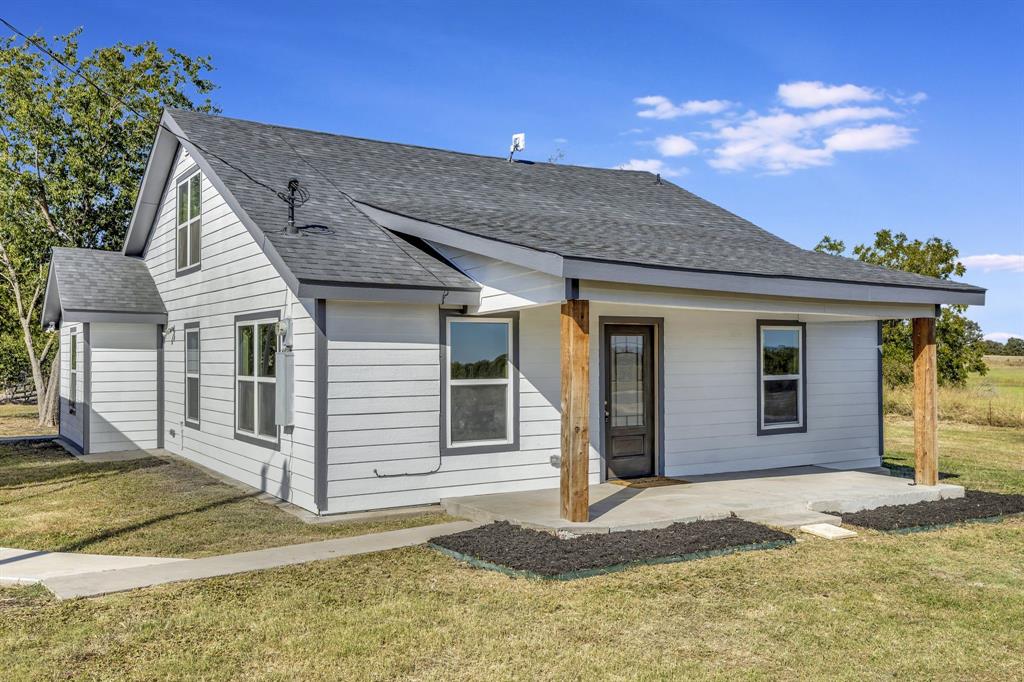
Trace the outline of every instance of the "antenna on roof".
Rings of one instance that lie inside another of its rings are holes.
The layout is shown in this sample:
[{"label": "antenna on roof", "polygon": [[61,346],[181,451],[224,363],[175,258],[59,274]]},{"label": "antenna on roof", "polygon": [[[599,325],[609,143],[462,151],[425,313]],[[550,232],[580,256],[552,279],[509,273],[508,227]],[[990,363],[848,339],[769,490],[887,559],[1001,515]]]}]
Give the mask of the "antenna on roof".
[{"label": "antenna on roof", "polygon": [[298,229],[295,224],[295,209],[298,204],[300,206],[308,200],[309,194],[305,189],[300,187],[298,179],[292,178],[287,185],[288,195],[280,194],[278,195],[288,203],[288,223],[286,232],[290,235],[298,235]]},{"label": "antenna on roof", "polygon": [[514,153],[525,149],[525,133],[518,133],[513,135],[508,160],[510,164],[513,160]]}]

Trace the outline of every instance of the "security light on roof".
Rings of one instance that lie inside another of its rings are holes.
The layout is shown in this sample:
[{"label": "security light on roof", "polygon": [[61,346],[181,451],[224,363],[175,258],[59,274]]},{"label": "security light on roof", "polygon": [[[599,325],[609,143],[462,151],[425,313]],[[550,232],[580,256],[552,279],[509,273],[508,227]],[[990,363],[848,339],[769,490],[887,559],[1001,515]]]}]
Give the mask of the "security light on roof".
[{"label": "security light on roof", "polygon": [[509,160],[510,163],[512,161],[514,153],[525,149],[525,133],[518,133],[513,135],[510,147]]}]

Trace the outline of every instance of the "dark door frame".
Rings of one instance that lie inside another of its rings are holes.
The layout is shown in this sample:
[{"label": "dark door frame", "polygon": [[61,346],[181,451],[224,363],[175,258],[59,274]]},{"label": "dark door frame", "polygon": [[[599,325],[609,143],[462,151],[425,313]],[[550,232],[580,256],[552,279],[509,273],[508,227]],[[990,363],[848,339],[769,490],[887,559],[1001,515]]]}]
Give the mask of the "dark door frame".
[{"label": "dark door frame", "polygon": [[606,325],[621,325],[648,326],[653,328],[655,358],[653,358],[655,387],[654,392],[655,441],[654,464],[655,475],[664,476],[664,460],[664,317],[600,316],[598,332],[598,376],[599,400],[597,413],[600,426],[599,452],[600,456],[600,481],[604,483],[607,479],[607,429],[604,417],[604,407],[606,398],[605,329]]}]

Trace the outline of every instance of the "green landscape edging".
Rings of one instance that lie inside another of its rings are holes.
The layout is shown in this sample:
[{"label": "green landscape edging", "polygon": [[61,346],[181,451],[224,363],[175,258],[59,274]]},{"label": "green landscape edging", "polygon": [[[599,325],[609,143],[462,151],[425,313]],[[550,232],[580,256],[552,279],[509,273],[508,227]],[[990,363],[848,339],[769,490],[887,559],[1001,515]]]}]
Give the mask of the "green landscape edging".
[{"label": "green landscape edging", "polygon": [[795,539],[748,544],[713,550],[706,550],[680,555],[675,555],[635,561],[551,575],[545,575],[532,571],[516,569],[486,561],[473,556],[464,554],[433,543],[427,543],[430,547],[452,558],[475,567],[495,571],[513,577],[560,581],[565,581],[597,576],[621,571],[640,566],[676,563],[713,557],[748,551],[775,549],[795,543]]},{"label": "green landscape edging", "polygon": [[919,526],[913,526],[902,528],[883,530],[877,530],[880,532],[897,535],[902,534],[908,534],[920,532],[927,532],[962,526],[973,523],[996,523],[1006,519],[1024,516],[1024,514],[1003,514],[995,516],[972,518],[948,523]]}]

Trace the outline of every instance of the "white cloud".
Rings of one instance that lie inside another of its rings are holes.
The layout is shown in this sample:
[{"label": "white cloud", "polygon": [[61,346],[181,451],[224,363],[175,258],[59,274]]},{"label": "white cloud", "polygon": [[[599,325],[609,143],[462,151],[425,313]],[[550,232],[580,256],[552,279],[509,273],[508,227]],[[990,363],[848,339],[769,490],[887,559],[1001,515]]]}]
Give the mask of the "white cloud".
[{"label": "white cloud", "polygon": [[827,106],[832,106],[847,102],[862,102],[880,99],[881,95],[873,89],[851,84],[837,85],[827,85],[820,81],[802,81],[778,85],[777,94],[785,106],[796,108],[810,108],[815,109]]},{"label": "white cloud", "polygon": [[833,134],[825,140],[825,148],[832,151],[842,151],[846,152],[857,151],[884,150],[902,147],[914,142],[912,136],[913,130],[905,127],[889,124],[878,124],[860,128],[850,128],[842,129]]},{"label": "white cloud", "polygon": [[692,100],[676,105],[666,97],[659,95],[648,96],[635,98],[634,103],[644,108],[637,112],[638,117],[668,120],[682,116],[707,115],[712,115],[720,113],[733,106],[732,102],[725,100]]},{"label": "white cloud", "polygon": [[668,135],[670,136],[660,137],[655,140],[655,144],[659,152],[662,156],[673,157],[683,156],[695,153],[698,151],[697,145],[687,138],[680,135]]},{"label": "white cloud", "polygon": [[897,113],[883,107],[839,107],[801,114],[779,111],[764,116],[750,111],[739,121],[720,126],[713,136],[721,141],[708,163],[716,169],[730,171],[761,169],[773,174],[783,174],[799,169],[831,164],[836,152],[846,152],[897,148],[912,142],[912,129],[889,124],[839,128],[838,125],[897,117]]},{"label": "white cloud", "polygon": [[558,137],[553,139],[553,143],[554,142],[558,144],[563,144],[568,143],[568,139],[563,137]]},{"label": "white cloud", "polygon": [[633,135],[645,133],[648,130],[644,128],[630,128],[626,130],[619,133],[619,135]]},{"label": "white cloud", "polygon": [[1000,343],[1005,343],[1008,339],[1016,337],[1017,338],[1024,338],[1024,333],[995,332],[986,334],[982,337],[987,340],[996,341]]},{"label": "white cloud", "polygon": [[676,177],[689,171],[684,168],[672,168],[667,166],[663,160],[659,159],[631,159],[627,162],[614,167],[619,170],[625,170],[644,171],[659,174],[668,177]]},{"label": "white cloud", "polygon": [[967,268],[979,268],[985,272],[998,271],[1020,272],[1024,273],[1024,254],[987,254],[970,256],[959,259]]},{"label": "white cloud", "polygon": [[898,105],[907,106],[913,106],[924,102],[928,97],[926,93],[922,92],[918,92],[911,95],[903,96],[902,94],[898,95],[889,94],[889,98]]}]

